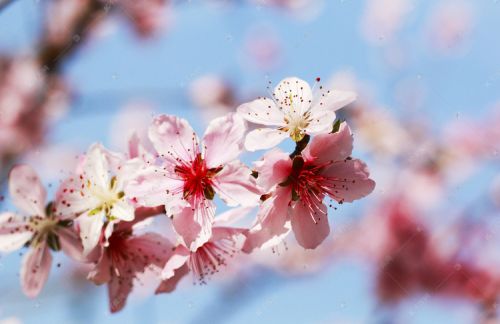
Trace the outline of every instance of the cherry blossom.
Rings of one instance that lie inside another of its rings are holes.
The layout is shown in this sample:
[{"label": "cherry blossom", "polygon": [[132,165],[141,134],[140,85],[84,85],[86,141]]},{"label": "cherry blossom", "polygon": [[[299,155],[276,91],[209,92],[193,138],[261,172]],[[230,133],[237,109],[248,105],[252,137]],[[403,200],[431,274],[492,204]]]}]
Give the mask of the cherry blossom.
[{"label": "cherry blossom", "polygon": [[369,173],[365,164],[360,160],[351,158],[353,143],[351,131],[346,123],[342,123],[338,132],[320,135],[316,136],[300,155],[296,155],[291,159],[286,153],[276,150],[270,152],[255,166],[259,174],[259,184],[266,190],[278,187],[267,203],[265,202],[258,216],[258,224],[248,234],[248,239],[243,250],[250,252],[253,248],[261,246],[267,239],[272,239],[286,231],[286,223],[290,220],[291,227],[299,244],[305,248],[314,249],[327,237],[330,231],[327,214],[327,206],[322,202],[327,196],[339,203],[350,202],[368,195],[375,188],[375,182],[369,178]]},{"label": "cherry blossom", "polygon": [[305,81],[294,77],[290,77],[283,80],[276,86],[272,94],[272,98],[259,98],[249,103],[244,104],[238,107],[238,113],[249,122],[266,126],[254,130],[248,133],[245,140],[245,148],[250,151],[272,148],[288,137],[297,142],[303,139],[306,134],[326,133],[332,130],[332,126],[336,116],[335,111],[349,104],[355,100],[356,96],[353,92],[329,90],[325,91],[320,86],[320,93],[313,95],[313,91]]},{"label": "cherry blossom", "polygon": [[149,136],[158,154],[158,165],[149,169],[149,174],[143,174],[130,184],[128,189],[139,204],[151,207],[165,205],[167,215],[172,216],[174,229],[182,238],[186,246],[191,250],[195,250],[210,238],[215,209],[213,201],[216,192],[228,206],[249,206],[257,204],[260,196],[260,191],[251,175],[251,170],[237,159],[243,148],[242,141],[246,129],[244,120],[236,114],[229,114],[212,121],[205,132],[200,150],[198,138],[186,120],[167,115],[162,115],[155,118],[149,132]]},{"label": "cherry blossom", "polygon": [[148,233],[137,235],[134,234],[134,227],[139,225],[138,220],[142,220],[147,217],[157,214],[159,210],[143,209],[138,209],[136,213],[137,217],[133,222],[125,222],[118,224],[108,240],[109,244],[101,249],[99,258],[94,267],[89,274],[88,278],[96,284],[107,284],[111,312],[116,312],[122,309],[125,305],[128,296],[133,289],[134,281],[138,275],[149,270],[159,274],[164,265],[172,254],[173,246],[167,239],[156,233]]},{"label": "cherry blossom", "polygon": [[63,182],[59,190],[62,204],[58,211],[59,215],[76,215],[80,230],[80,234],[84,248],[84,253],[88,254],[99,242],[101,238],[101,228],[106,227],[104,238],[108,238],[111,233],[113,225],[119,221],[130,221],[134,219],[134,207],[125,194],[124,188],[131,175],[132,167],[123,156],[106,150],[99,144],[94,144],[89,150],[84,158],[76,175]]},{"label": "cherry blossom", "polygon": [[208,241],[201,245],[195,250],[191,250],[181,243],[174,250],[172,255],[165,265],[161,275],[163,281],[157,289],[155,293],[164,293],[171,292],[182,278],[190,272],[192,272],[195,283],[206,284],[208,278],[218,272],[221,267],[227,265],[227,260],[233,257],[241,250],[245,237],[243,234],[247,229],[230,227],[228,225],[232,223],[238,218],[248,213],[248,209],[240,207],[228,211],[220,215],[217,219],[211,232],[212,234]]},{"label": "cherry blossom", "polygon": [[42,289],[48,277],[52,261],[52,256],[50,250],[57,251],[62,250],[68,255],[77,260],[81,260],[82,247],[77,234],[73,228],[71,218],[58,217],[56,212],[60,201],[46,203],[46,192],[37,175],[33,169],[26,165],[18,165],[12,169],[9,178],[9,190],[14,204],[25,215],[9,212],[0,213],[0,252],[8,253],[19,249],[25,246],[30,248],[29,252],[24,256],[20,275],[23,292],[29,297],[36,297]]}]

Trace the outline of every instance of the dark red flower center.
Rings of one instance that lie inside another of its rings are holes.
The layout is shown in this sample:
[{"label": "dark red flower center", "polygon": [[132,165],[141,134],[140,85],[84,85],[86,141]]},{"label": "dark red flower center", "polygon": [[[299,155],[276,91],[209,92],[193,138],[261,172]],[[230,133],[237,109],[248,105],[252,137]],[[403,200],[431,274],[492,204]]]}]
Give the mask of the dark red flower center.
[{"label": "dark red flower center", "polygon": [[192,197],[204,197],[210,200],[214,199],[215,192],[213,186],[213,177],[222,170],[222,166],[215,168],[208,168],[200,153],[199,153],[191,164],[186,164],[175,166],[175,172],[184,180],[183,195],[185,199]]}]

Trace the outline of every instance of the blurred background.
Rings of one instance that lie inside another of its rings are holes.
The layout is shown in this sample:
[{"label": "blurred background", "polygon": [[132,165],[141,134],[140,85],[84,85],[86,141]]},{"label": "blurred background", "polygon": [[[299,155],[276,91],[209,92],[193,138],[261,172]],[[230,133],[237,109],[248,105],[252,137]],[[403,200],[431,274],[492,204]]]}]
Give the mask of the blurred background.
[{"label": "blurred background", "polygon": [[[111,316],[105,287],[96,287],[85,280],[87,269],[58,254],[46,287],[35,301],[23,296],[19,285],[20,252],[0,257],[0,323],[310,323],[500,323],[497,310],[500,287],[500,4],[499,0],[364,0],[113,0],[0,0],[0,210],[14,210],[6,191],[6,178],[13,163],[27,162],[38,171],[51,192],[75,165],[76,157],[96,140],[115,150],[124,150],[130,134],[135,130],[144,135],[152,116],[161,112],[186,117],[200,134],[210,119],[233,110],[241,103],[267,94],[269,81],[272,87],[285,77],[296,76],[312,82],[319,76],[323,86],[358,92],[358,100],[338,115],[352,126],[355,142],[354,156],[365,159],[378,186],[370,196],[354,203],[336,206],[330,210],[331,236],[315,251],[304,251],[292,237],[275,248],[250,255],[242,255],[205,286],[196,286],[186,278],[172,294],[153,297],[149,278],[141,278],[123,311]],[[246,154],[243,160],[248,163],[259,158],[260,153]]]}]

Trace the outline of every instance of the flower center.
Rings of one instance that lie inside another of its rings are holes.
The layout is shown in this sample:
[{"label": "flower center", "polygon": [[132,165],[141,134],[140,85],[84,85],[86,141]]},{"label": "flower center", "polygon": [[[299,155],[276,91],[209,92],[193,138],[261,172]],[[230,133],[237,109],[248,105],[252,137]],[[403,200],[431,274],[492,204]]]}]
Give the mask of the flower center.
[{"label": "flower center", "polygon": [[92,186],[89,180],[86,185],[91,189],[92,194],[98,199],[100,200],[101,204],[89,212],[89,216],[92,216],[104,211],[105,215],[108,220],[114,220],[115,218],[111,213],[112,208],[114,204],[124,198],[125,194],[123,191],[119,191],[117,187],[117,179],[115,175],[110,179],[109,189],[98,187],[100,186]]},{"label": "flower center", "polygon": [[46,207],[46,216],[31,216],[26,226],[30,228],[28,229],[34,233],[31,240],[26,244],[34,248],[43,242],[46,241],[49,247],[50,248],[55,251],[59,251],[61,248],[59,238],[57,234],[57,227],[67,227],[72,225],[72,222],[69,220],[58,220],[54,214],[53,204],[51,201]]},{"label": "flower center", "polygon": [[291,186],[292,190],[292,200],[296,201],[300,199],[304,202],[312,204],[313,200],[321,201],[325,191],[322,185],[325,178],[319,174],[320,169],[319,167],[305,162],[302,156],[299,155],[293,158],[292,171],[286,180],[279,185],[284,186]]},{"label": "flower center", "polygon": [[191,197],[204,197],[210,200],[214,199],[215,192],[213,188],[213,177],[222,170],[222,166],[215,168],[208,168],[200,153],[199,152],[193,162],[190,164],[176,166],[175,171],[184,181],[183,192],[183,196],[186,200]]},{"label": "flower center", "polygon": [[289,133],[291,138],[296,142],[298,142],[303,139],[306,134],[305,129],[309,126],[310,122],[310,112],[306,112],[299,116],[290,113],[285,116],[284,120],[287,126],[278,128],[280,130]]}]

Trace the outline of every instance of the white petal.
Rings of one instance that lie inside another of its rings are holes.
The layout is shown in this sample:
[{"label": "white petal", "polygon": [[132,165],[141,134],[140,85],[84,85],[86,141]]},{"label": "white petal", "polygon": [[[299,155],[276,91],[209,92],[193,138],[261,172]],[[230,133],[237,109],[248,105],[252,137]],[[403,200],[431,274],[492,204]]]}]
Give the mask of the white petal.
[{"label": "white petal", "polygon": [[331,90],[318,95],[315,99],[313,105],[312,110],[324,109],[333,112],[342,108],[356,100],[356,93],[348,91]]},{"label": "white petal", "polygon": [[263,125],[272,126],[284,126],[284,114],[276,105],[272,99],[266,98],[260,98],[251,102],[240,105],[237,109],[238,114],[245,119],[250,122]]},{"label": "white petal", "polygon": [[295,77],[291,77],[283,80],[275,87],[273,95],[278,104],[283,111],[288,112],[294,115],[301,115],[311,107],[312,97],[312,92],[308,83]]},{"label": "white petal", "polygon": [[110,179],[109,174],[109,165],[105,149],[103,148],[101,144],[93,144],[87,153],[82,167],[83,169],[84,177],[90,181],[92,186],[97,186],[103,188],[108,188]]},{"label": "white petal", "polygon": [[276,129],[264,128],[260,128],[252,131],[247,134],[245,141],[245,148],[249,151],[253,151],[272,148],[280,143],[290,135],[286,132],[280,131]]},{"label": "white petal", "polygon": [[7,253],[17,250],[23,247],[32,237],[33,233],[26,228],[26,222],[19,216],[13,213],[8,212],[0,214],[0,252]]},{"label": "white petal", "polygon": [[311,113],[309,125],[305,129],[306,133],[311,134],[324,133],[328,133],[332,131],[333,126],[336,116],[333,111],[325,110],[311,110]]},{"label": "white petal", "polygon": [[88,255],[92,250],[99,242],[101,236],[102,228],[104,224],[103,218],[104,216],[104,212],[101,212],[94,215],[90,216],[86,213],[82,214],[78,219],[79,224],[80,228],[80,237],[81,237],[84,250],[83,253],[84,255]]},{"label": "white petal", "polygon": [[122,200],[118,201],[114,203],[111,210],[111,214],[112,216],[124,221],[132,221],[134,218],[134,212],[135,210],[133,206],[127,202],[122,199]]}]

